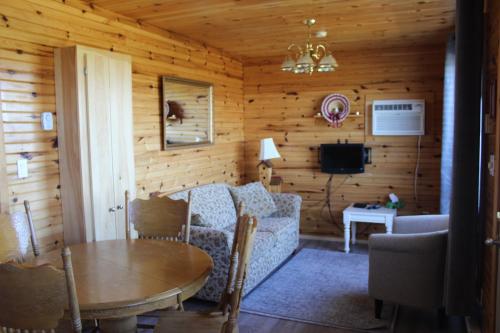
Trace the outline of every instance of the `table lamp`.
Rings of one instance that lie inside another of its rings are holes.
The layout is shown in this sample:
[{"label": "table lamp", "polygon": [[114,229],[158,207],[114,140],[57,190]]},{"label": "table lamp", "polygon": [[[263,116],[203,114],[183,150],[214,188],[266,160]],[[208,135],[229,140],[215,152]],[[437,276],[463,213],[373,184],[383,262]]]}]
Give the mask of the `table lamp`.
[{"label": "table lamp", "polygon": [[260,151],[259,160],[261,161],[258,166],[259,174],[259,178],[265,188],[269,190],[271,180],[272,172],[272,164],[270,160],[276,158],[280,158],[280,155],[274,143],[273,138],[266,138],[261,140],[260,145]]}]

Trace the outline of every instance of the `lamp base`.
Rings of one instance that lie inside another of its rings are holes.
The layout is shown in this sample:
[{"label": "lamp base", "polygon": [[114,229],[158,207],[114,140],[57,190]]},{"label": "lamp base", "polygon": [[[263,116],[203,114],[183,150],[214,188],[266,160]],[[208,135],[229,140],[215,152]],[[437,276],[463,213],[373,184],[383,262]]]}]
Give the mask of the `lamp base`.
[{"label": "lamp base", "polygon": [[272,167],[268,166],[268,164],[263,161],[258,165],[259,179],[260,181],[269,192],[269,190],[272,173]]}]

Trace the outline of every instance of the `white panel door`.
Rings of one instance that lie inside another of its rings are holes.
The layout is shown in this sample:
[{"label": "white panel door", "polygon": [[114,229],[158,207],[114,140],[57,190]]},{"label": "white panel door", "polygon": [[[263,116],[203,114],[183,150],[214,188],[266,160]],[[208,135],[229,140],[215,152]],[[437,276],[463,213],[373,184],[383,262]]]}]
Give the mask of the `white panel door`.
[{"label": "white panel door", "polygon": [[125,239],[125,191],[128,190],[133,199],[135,196],[135,182],[133,144],[132,93],[132,71],[130,58],[126,57],[115,57],[110,59],[111,115],[113,166],[116,212],[117,239]]},{"label": "white panel door", "polygon": [[85,52],[86,79],[87,117],[87,123],[90,170],[90,187],[92,202],[92,221],[94,233],[94,241],[105,240],[117,238],[117,232],[115,212],[115,201],[113,167],[113,158],[111,106],[110,101],[111,97],[109,72],[110,62],[109,58],[99,53]]}]

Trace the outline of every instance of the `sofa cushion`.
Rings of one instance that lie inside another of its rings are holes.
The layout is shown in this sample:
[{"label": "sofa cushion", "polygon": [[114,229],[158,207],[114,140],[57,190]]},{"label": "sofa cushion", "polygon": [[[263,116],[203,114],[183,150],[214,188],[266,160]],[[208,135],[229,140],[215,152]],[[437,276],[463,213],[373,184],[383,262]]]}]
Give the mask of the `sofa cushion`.
[{"label": "sofa cushion", "polygon": [[259,218],[268,217],[277,211],[276,205],[270,193],[265,188],[261,182],[254,182],[242,186],[229,188],[237,207],[242,202],[244,205],[244,212]]},{"label": "sofa cushion", "polygon": [[[277,238],[275,234],[271,232],[267,231],[259,230],[259,224],[255,236],[254,243],[252,253],[252,259],[262,257],[260,256],[271,255],[272,249],[276,246]],[[228,239],[228,242],[231,247],[234,239],[234,231],[236,224],[228,226],[224,229],[225,233],[233,235]]]},{"label": "sofa cushion", "polygon": [[295,229],[297,221],[292,218],[286,217],[271,217],[269,218],[264,218],[259,221],[258,227],[258,231],[269,232],[274,233],[277,237],[281,232],[291,229],[289,228]]},{"label": "sofa cushion", "polygon": [[197,225],[221,230],[230,225],[236,223],[236,212],[233,200],[226,184],[210,184],[184,191],[175,193],[169,196],[171,199],[178,200],[180,199],[187,200],[189,190],[192,194],[191,210],[193,214],[191,224]]}]

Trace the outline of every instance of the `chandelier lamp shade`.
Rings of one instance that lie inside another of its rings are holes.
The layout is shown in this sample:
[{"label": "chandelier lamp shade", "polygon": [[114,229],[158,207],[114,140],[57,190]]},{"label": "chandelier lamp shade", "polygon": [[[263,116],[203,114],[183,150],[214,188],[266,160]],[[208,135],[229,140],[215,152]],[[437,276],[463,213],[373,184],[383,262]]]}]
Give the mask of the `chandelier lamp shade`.
[{"label": "chandelier lamp shade", "polygon": [[[308,38],[304,46],[293,43],[289,45],[287,50],[289,53],[286,57],[281,66],[281,71],[291,72],[297,74],[308,74],[312,75],[313,71],[322,72],[333,72],[338,67],[338,63],[326,46],[323,44],[315,44],[312,42],[311,27],[316,23],[316,19],[307,19],[303,22],[308,28]],[[315,36],[322,37],[326,36],[326,31],[318,31]]]}]

